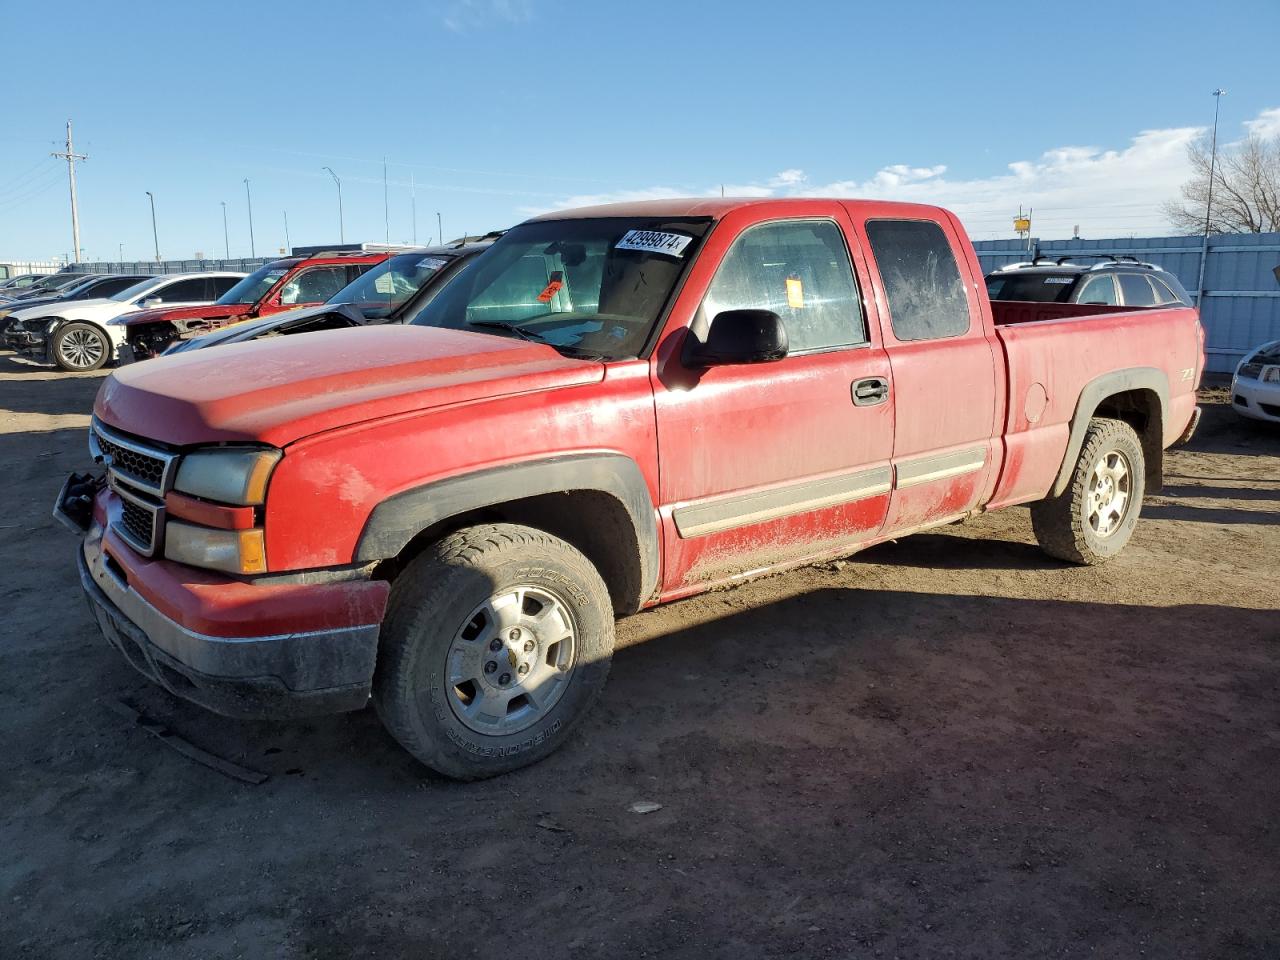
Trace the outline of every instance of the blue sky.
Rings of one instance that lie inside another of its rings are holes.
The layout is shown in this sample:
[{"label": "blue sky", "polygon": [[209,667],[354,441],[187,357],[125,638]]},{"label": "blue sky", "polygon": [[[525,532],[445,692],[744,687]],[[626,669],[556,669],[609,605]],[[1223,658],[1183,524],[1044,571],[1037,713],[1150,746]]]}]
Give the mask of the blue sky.
[{"label": "blue sky", "polygon": [[388,160],[391,240],[412,240],[410,177],[415,185],[419,242],[434,235],[439,210],[447,237],[510,225],[535,211],[603,199],[702,193],[871,195],[941,203],[958,210],[975,239],[1006,235],[1019,203],[1034,207],[1040,236],[1150,234],[1168,232],[1157,207],[1183,180],[1185,145],[1212,119],[1212,88],[1223,86],[1221,140],[1280,131],[1280,78],[1272,52],[1280,27],[1280,2],[1165,3],[1144,6],[928,2],[554,2],[550,0],[454,0],[366,3],[309,2],[6,4],[1,22],[6,112],[0,122],[0,259],[60,257],[71,248],[65,165],[49,157],[73,117],[78,149],[92,158],[78,168],[83,246],[86,258],[149,258],[153,247],[146,190],[155,193],[161,250],[166,259],[223,253],[222,200],[227,201],[232,256],[249,254],[244,178],[251,182],[257,252],[271,253],[284,244],[284,211],[293,244],[337,240],[337,195],[324,164],[343,177],[347,239],[384,239],[382,157]]}]

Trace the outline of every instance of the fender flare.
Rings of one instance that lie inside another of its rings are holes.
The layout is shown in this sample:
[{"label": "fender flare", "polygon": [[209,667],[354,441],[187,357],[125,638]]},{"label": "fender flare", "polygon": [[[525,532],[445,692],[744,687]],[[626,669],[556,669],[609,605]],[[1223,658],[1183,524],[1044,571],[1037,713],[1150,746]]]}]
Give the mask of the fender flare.
[{"label": "fender flare", "polygon": [[1161,429],[1169,407],[1170,390],[1168,378],[1164,371],[1151,367],[1137,367],[1108,372],[1087,383],[1082,389],[1071,421],[1066,451],[1050,495],[1059,496],[1066,490],[1080,453],[1089,424],[1099,406],[1110,396],[1135,390],[1148,390],[1156,394],[1160,405]]},{"label": "fender flare", "polygon": [[611,453],[590,453],[559,456],[485,469],[419,485],[396,494],[378,504],[370,514],[356,545],[355,562],[363,563],[394,558],[420,533],[438,523],[467,512],[540,495],[586,491],[606,494],[619,502],[631,520],[639,550],[641,598],[648,597],[656,590],[660,564],[660,540],[655,510],[642,471],[630,457]]}]

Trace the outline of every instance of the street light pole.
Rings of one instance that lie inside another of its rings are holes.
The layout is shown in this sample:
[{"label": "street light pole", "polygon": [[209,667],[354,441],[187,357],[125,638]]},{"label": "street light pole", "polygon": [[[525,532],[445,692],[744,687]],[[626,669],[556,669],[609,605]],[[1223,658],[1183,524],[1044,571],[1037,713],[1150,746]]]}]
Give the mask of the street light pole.
[{"label": "street light pole", "polygon": [[1211,92],[1215,99],[1215,110],[1211,146],[1211,161],[1209,175],[1205,222],[1204,226],[1196,303],[1198,309],[1203,310],[1204,280],[1206,269],[1211,219],[1211,210],[1216,161],[1216,142],[1220,103],[1221,96],[1227,94],[1225,89],[1219,88]]},{"label": "street light pole", "polygon": [[443,239],[442,224],[441,213],[437,211],[438,227],[438,241],[440,245],[443,245]]},{"label": "street light pole", "polygon": [[330,167],[325,166],[321,168],[328,172],[336,184],[338,197],[340,226],[340,243],[345,243],[344,222],[342,194],[341,180]]},{"label": "street light pole", "polygon": [[249,178],[245,178],[243,182],[246,188],[251,246],[251,258],[256,258],[256,248],[254,240],[252,209]]},{"label": "street light pole", "polygon": [[151,191],[145,191],[146,195],[149,197],[153,230],[153,238],[155,249],[155,261],[160,264],[161,260],[160,249],[158,243],[158,232],[157,232],[154,196]]},{"label": "street light pole", "polygon": [[224,224],[224,243],[225,259],[230,260],[229,247],[229,235],[227,223],[226,201],[220,201],[222,208],[222,212]]}]

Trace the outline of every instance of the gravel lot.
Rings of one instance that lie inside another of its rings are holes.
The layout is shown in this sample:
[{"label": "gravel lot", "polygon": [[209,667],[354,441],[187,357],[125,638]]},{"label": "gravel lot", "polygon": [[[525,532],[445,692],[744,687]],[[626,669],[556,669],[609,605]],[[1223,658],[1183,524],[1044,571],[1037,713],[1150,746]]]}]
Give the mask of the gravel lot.
[{"label": "gravel lot", "polygon": [[[65,473],[86,466],[85,427],[99,375],[65,376],[0,355],[1,562],[6,616],[0,660],[0,957],[402,957],[567,958],[941,957],[1280,958],[1280,432],[1238,421],[1214,391],[1200,437],[1169,457],[1167,490],[1149,501],[1130,549],[1107,567],[1075,570],[1044,558],[1033,545],[1027,511],[1016,509],[874,549],[851,561],[792,573],[628,618],[608,691],[573,743],[541,765],[495,781],[462,786],[428,776],[383,733],[371,712],[296,723],[247,723],[213,717],[148,685],[103,643],[78,592],[71,538],[48,515]],[[197,745],[271,776],[259,787],[236,782],[181,756],[110,709],[121,697]],[[663,805],[644,816],[627,810],[639,799]]]}]

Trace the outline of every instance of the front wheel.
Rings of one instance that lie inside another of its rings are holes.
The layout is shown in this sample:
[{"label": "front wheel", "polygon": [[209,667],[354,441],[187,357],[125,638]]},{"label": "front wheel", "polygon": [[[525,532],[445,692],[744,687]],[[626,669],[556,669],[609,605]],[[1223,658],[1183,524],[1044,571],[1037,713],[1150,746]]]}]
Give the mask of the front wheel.
[{"label": "front wheel", "polygon": [[51,353],[54,361],[59,368],[71,372],[86,372],[100,369],[110,358],[110,341],[106,334],[94,325],[81,322],[71,322],[61,326],[53,336]]},{"label": "front wheel", "polygon": [[538,761],[558,748],[591,704],[607,679],[614,643],[614,619],[608,591],[593,565],[572,545],[541,531],[509,523],[467,528],[435,544],[409,564],[393,584],[374,683],[374,705],[386,728],[407,751],[440,774],[467,780],[494,776]]},{"label": "front wheel", "polygon": [[1069,484],[1061,495],[1040,501],[1030,506],[1033,529],[1041,548],[1051,556],[1077,564],[1097,565],[1119,554],[1129,541],[1139,516],[1145,487],[1145,460],[1137,434],[1129,424],[1115,419],[1095,418],[1090,422]]}]

